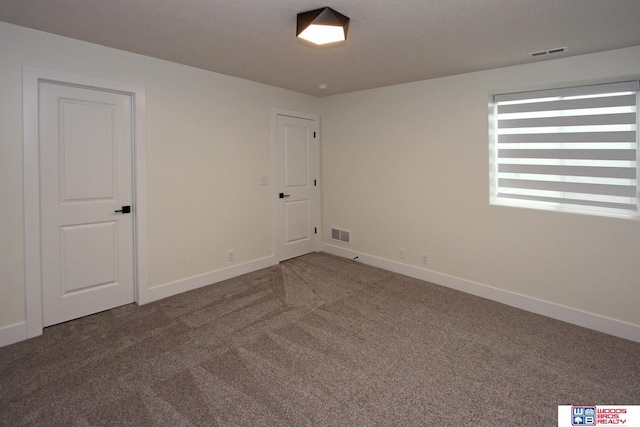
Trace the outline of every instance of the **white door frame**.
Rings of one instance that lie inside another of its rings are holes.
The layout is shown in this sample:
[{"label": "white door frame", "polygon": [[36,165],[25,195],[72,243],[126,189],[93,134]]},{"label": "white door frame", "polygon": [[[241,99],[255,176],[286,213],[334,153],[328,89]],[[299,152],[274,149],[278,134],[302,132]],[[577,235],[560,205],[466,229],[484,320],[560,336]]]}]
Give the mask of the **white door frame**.
[{"label": "white door frame", "polygon": [[[320,119],[319,115],[277,108],[271,108],[271,176],[272,176],[270,188],[272,192],[272,249],[276,262],[282,262],[282,255],[280,252],[278,243],[279,235],[279,226],[278,206],[279,200],[277,195],[280,190],[277,188],[279,168],[281,166],[278,161],[278,116],[285,116],[316,121],[320,129]],[[321,190],[322,180],[319,175],[317,189],[319,195],[317,199],[317,212],[313,213],[316,217],[318,226],[318,233],[313,235],[315,252],[320,250],[321,242],[321,216],[322,194]],[[321,174],[321,150],[320,148],[317,169],[320,176]],[[320,141],[321,132],[319,132],[318,139],[318,145]]]},{"label": "white door frame", "polygon": [[111,92],[123,93],[132,97],[133,175],[134,231],[133,236],[135,302],[139,304],[149,302],[148,289],[147,227],[146,214],[146,160],[145,137],[145,90],[143,86],[80,75],[25,65],[23,69],[23,102],[24,194],[24,239],[25,249],[26,319],[27,339],[43,334],[41,261],[40,190],[38,121],[39,99],[39,83],[43,81]]}]

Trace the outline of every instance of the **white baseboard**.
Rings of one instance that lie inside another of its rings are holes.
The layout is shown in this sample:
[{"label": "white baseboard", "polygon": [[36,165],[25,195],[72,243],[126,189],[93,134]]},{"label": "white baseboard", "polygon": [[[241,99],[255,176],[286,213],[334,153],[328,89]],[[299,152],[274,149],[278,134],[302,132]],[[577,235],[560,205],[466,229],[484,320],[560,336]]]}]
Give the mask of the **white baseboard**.
[{"label": "white baseboard", "polygon": [[[479,283],[408,265],[386,259],[323,243],[319,249],[330,254],[351,259],[358,257],[359,262],[457,290],[538,314],[640,343],[640,326],[614,319],[493,287]],[[144,304],[216,283],[278,264],[274,255],[242,264],[151,288],[140,295],[139,304]],[[0,347],[12,344],[27,339],[27,326],[26,321],[14,324],[0,327]]]},{"label": "white baseboard", "polygon": [[[267,257],[244,263],[235,265],[230,267],[155,287],[145,290],[141,290],[138,300],[138,304],[144,304],[182,293],[249,273],[278,264],[274,255]],[[6,346],[27,339],[27,322],[25,321],[0,328],[0,347]]]},{"label": "white baseboard", "polygon": [[27,339],[27,327],[26,320],[22,322],[16,323],[8,326],[0,327],[0,347],[6,346],[17,342],[22,341]]},{"label": "white baseboard", "polygon": [[321,250],[330,254],[346,258],[354,259],[356,256],[359,262],[418,279],[464,292],[527,311],[583,327],[640,343],[640,325],[633,324],[580,310],[543,300],[496,288],[483,284],[416,267],[344,248],[324,243]]},{"label": "white baseboard", "polygon": [[145,304],[168,297],[233,278],[238,276],[256,271],[261,269],[270,267],[277,264],[275,256],[267,257],[244,263],[196,276],[165,284],[151,288],[140,293],[138,304]]}]

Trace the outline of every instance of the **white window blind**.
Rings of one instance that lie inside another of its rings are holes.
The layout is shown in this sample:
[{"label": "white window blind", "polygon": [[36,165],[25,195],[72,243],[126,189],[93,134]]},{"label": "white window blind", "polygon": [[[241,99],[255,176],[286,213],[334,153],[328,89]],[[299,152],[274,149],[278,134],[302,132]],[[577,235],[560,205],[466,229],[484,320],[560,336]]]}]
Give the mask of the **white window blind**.
[{"label": "white window blind", "polygon": [[638,101],[639,81],[498,95],[494,97],[495,136],[492,141],[492,203],[548,209],[554,209],[633,217],[638,217]]}]

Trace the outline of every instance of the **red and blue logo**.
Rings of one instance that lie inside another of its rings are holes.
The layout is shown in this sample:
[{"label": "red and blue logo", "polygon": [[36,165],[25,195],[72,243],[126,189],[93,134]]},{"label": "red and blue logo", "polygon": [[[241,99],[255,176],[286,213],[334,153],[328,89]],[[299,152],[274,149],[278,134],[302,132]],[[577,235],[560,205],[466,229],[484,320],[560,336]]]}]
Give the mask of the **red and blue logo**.
[{"label": "red and blue logo", "polygon": [[596,407],[593,405],[581,405],[583,406],[574,405],[571,409],[572,420],[571,422],[572,426],[596,426]]}]

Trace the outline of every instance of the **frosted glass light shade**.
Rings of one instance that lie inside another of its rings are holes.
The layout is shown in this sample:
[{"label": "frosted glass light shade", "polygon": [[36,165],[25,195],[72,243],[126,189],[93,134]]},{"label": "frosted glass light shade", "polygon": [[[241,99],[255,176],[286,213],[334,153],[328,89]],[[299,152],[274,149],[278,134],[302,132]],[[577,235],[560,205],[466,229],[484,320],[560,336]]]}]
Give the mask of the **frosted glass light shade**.
[{"label": "frosted glass light shade", "polygon": [[327,44],[346,40],[344,29],[341,27],[322,25],[314,25],[312,24],[306,28],[303,32],[298,35],[298,37],[318,45]]}]

